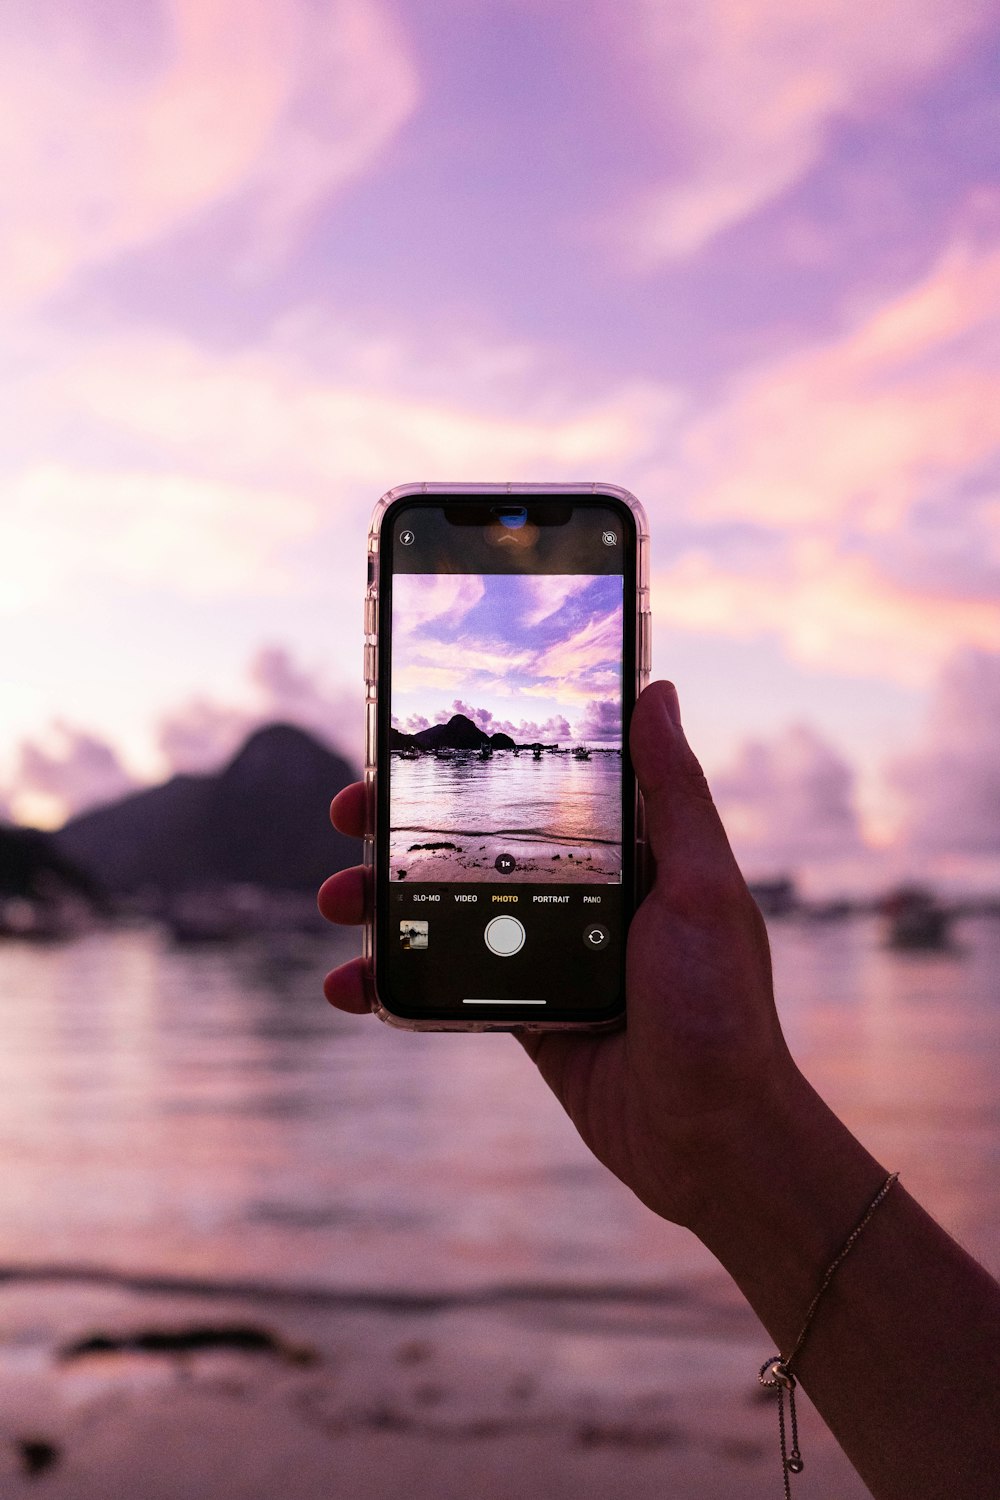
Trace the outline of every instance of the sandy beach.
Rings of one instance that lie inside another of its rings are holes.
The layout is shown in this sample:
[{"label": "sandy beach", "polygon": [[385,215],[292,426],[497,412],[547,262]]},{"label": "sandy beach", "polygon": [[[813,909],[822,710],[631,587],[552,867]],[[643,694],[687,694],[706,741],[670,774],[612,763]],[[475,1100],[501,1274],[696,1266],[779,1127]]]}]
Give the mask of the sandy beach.
[{"label": "sandy beach", "polygon": [[[621,878],[620,845],[591,844],[581,841],[532,840],[500,834],[491,836],[476,836],[468,840],[448,838],[442,841],[452,847],[427,848],[426,843],[439,841],[433,837],[394,836],[390,853],[391,877],[393,881],[434,882],[530,881],[534,883],[618,883]],[[516,861],[516,870],[506,875],[498,871],[494,863],[500,854],[510,854]]]},{"label": "sandy beach", "polygon": [[[767,1338],[721,1277],[681,1288],[600,1290],[499,1287],[436,1299],[390,1292],[227,1291],[62,1277],[7,1281],[0,1295],[0,1316],[5,1334],[0,1380],[4,1414],[0,1475],[7,1500],[43,1493],[55,1500],[141,1495],[144,1500],[410,1500],[576,1500],[601,1497],[770,1500],[779,1492],[775,1413],[754,1382]],[[801,1500],[860,1500],[866,1493],[804,1398],[800,1416],[807,1466]]]},{"label": "sandy beach", "polygon": [[[567,754],[546,754],[538,761],[501,752],[484,761],[474,756],[440,760],[428,755],[415,762],[393,757],[390,863],[392,881],[453,883],[520,880],[535,883],[617,883],[621,877],[620,758],[596,751],[590,760],[578,760]],[[517,872],[497,871],[495,860],[505,854],[517,860]]]}]

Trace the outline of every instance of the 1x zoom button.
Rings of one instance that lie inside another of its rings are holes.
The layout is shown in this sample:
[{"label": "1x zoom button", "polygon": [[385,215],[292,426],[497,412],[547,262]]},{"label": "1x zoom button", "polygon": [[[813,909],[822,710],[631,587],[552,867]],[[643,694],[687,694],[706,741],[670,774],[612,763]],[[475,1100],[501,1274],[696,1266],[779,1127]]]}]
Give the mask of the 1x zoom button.
[{"label": "1x zoom button", "polygon": [[584,946],[593,951],[598,951],[606,947],[610,940],[610,932],[607,927],[597,924],[592,924],[585,929],[583,935]]}]

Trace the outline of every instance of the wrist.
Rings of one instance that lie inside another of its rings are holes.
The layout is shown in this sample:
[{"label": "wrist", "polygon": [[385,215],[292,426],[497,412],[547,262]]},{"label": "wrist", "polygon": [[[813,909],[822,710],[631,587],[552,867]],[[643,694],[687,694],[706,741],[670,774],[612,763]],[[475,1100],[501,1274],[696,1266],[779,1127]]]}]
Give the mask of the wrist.
[{"label": "wrist", "polygon": [[777,1348],[787,1354],[826,1267],[887,1173],[830,1109],[793,1064],[760,1095],[751,1114],[730,1119],[713,1140],[707,1131],[701,1166],[694,1177],[686,1223],[733,1277],[775,1339]]}]

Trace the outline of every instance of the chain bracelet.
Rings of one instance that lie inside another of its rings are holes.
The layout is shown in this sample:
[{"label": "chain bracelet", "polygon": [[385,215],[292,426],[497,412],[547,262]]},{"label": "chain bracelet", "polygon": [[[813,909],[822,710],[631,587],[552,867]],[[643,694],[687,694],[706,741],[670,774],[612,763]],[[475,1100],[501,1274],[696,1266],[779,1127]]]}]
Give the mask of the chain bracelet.
[{"label": "chain bracelet", "polygon": [[[790,1355],[786,1359],[779,1354],[769,1357],[761,1367],[758,1377],[759,1383],[766,1388],[776,1388],[778,1395],[779,1440],[785,1500],[791,1500],[790,1475],[803,1472],[804,1464],[799,1448],[795,1399],[796,1381],[790,1367],[802,1350],[816,1311],[836,1272],[851,1250],[869,1221],[898,1179],[899,1173],[892,1173],[887,1178],[827,1269],[819,1288],[808,1308],[801,1330]],[[785,1409],[786,1391],[788,1398],[791,1450],[787,1448]]]}]

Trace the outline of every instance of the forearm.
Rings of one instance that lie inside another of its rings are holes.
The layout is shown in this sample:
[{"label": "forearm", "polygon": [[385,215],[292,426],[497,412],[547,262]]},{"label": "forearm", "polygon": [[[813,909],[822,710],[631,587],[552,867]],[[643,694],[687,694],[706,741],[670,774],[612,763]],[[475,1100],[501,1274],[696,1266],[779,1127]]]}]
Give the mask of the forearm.
[{"label": "forearm", "polygon": [[[743,882],[700,769],[684,737],[674,689],[662,684],[643,693],[633,714],[629,746],[645,800],[647,832],[657,869],[656,884],[634,917],[629,937],[627,1031],[600,1039],[550,1035],[527,1044],[539,1067],[595,1153],[655,1211],[694,1230],[734,1278],[769,1331],[771,1346],[760,1353],[789,1356],[827,1271],[886,1181],[888,1170],[868,1153],[806,1083],[788,1056],[775,1011],[765,925]],[[792,1368],[877,1500],[986,1500],[1000,1490],[1000,1288],[896,1183],[878,1206],[826,1288]]]},{"label": "forearm", "polygon": [[[997,1494],[1000,1453],[1000,1287],[897,1183],[875,1212],[822,1298],[793,1371],[877,1500],[950,1500],[955,1494],[986,1499]],[[731,1274],[775,1340],[772,1352],[790,1354],[824,1273],[886,1178],[886,1169],[875,1161],[798,1074],[702,1177],[713,1189],[700,1195],[690,1225]]]}]

